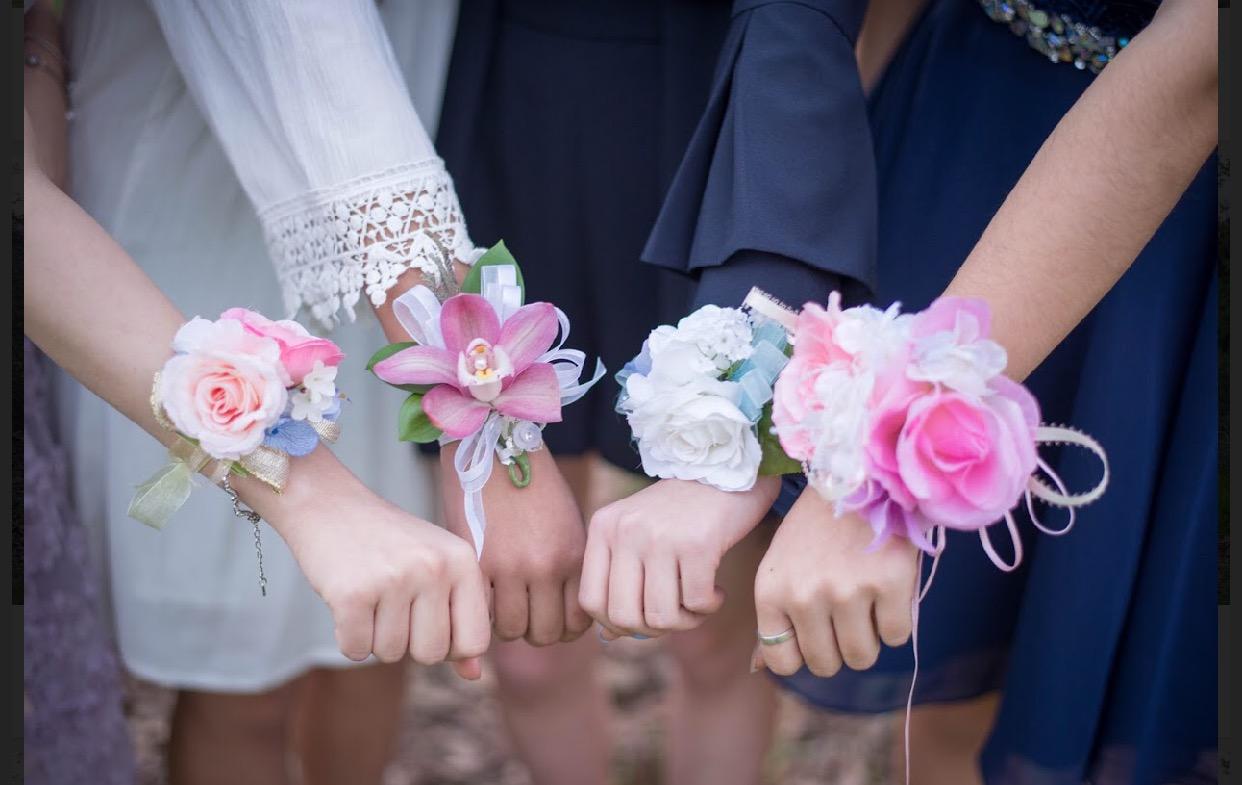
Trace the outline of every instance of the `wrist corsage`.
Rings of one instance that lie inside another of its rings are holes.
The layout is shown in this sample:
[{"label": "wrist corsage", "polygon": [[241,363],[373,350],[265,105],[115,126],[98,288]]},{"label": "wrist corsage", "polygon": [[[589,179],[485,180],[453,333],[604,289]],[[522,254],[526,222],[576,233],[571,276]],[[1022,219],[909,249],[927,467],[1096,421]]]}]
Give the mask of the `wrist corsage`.
[{"label": "wrist corsage", "polygon": [[680,320],[676,326],[662,325],[651,332],[638,355],[615,376],[622,389],[615,410],[627,418],[646,474],[653,477],[696,481],[727,491],[749,491],[759,475],[774,475],[800,471],[800,465],[786,457],[771,429],[773,384],[788,361],[789,343],[787,328],[773,314],[769,298],[755,290],[739,309],[706,305]]},{"label": "wrist corsage", "polygon": [[[1003,347],[989,339],[990,311],[982,300],[942,297],[921,313],[901,314],[896,304],[882,311],[867,305],[843,309],[835,291],[825,308],[809,302],[797,316],[792,359],[775,385],[774,427],[787,454],[803,463],[809,484],[842,512],[858,512],[870,522],[878,543],[891,536],[905,537],[929,555],[940,552],[944,529],[977,530],[988,557],[1004,571],[1015,569],[1023,554],[1012,511],[1024,500],[1035,526],[1048,534],[1065,534],[1074,522],[1074,509],[1101,497],[1108,483],[1108,465],[1104,449],[1091,437],[1066,427],[1041,425],[1038,403],[1025,387],[1003,375],[1007,360]],[[1103,463],[1103,478],[1093,490],[1072,495],[1036,452],[1040,444],[1073,444],[1093,451]],[[1011,564],[998,556],[988,536],[988,526],[1004,519],[1014,547]],[[1033,499],[1068,509],[1070,521],[1058,530],[1043,525],[1035,513]]]},{"label": "wrist corsage", "polygon": [[547,302],[524,303],[524,285],[519,265],[501,242],[476,261],[457,292],[441,302],[429,288],[416,285],[393,302],[394,313],[413,341],[386,345],[373,356],[367,366],[379,379],[410,393],[399,412],[398,439],[420,443],[460,441],[454,463],[464,495],[465,514],[478,554],[482,552],[485,522],[481,491],[491,475],[494,455],[507,467],[510,480],[520,488],[531,482],[531,468],[527,454],[543,446],[542,429],[548,423],[561,421],[561,408],[579,399],[603,376],[604,366],[597,360],[594,376],[584,382],[579,380],[586,361],[584,352],[562,348],[569,334],[570,322],[560,309]]},{"label": "wrist corsage", "polygon": [[258,515],[242,508],[228,481],[230,475],[256,478],[278,493],[286,486],[291,458],[308,454],[322,441],[335,442],[339,433],[338,419],[342,400],[334,382],[343,354],[333,342],[313,336],[295,321],[272,321],[253,311],[233,307],[215,321],[196,317],[180,327],[171,345],[175,353],[155,376],[151,401],[156,420],[178,435],[169,450],[171,462],[139,487],[129,506],[129,516],[160,529],[189,497],[195,474],[201,472],[231,495],[236,515],[252,521],[258,546]]}]

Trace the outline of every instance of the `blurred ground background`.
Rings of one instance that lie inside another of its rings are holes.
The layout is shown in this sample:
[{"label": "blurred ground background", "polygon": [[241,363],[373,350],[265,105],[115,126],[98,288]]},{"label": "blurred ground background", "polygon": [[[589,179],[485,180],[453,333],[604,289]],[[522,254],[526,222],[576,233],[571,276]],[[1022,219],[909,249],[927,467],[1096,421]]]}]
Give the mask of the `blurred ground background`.
[{"label": "blurred ground background", "polygon": [[[384,785],[531,785],[523,766],[512,755],[494,700],[490,674],[474,684],[458,679],[446,665],[432,668],[411,668],[406,687],[407,695],[397,757],[386,773]],[[879,785],[890,781],[886,752],[890,734],[886,723],[879,718],[830,715],[809,709],[794,697],[784,695],[778,737],[769,758],[767,782],[790,785]],[[661,736],[660,699],[665,669],[671,665],[656,643],[621,640],[607,646],[603,674],[612,694],[615,711],[614,785],[658,785]],[[141,771],[139,785],[164,785],[164,756],[174,694],[153,684],[132,680],[128,683],[128,713],[137,744]]]}]

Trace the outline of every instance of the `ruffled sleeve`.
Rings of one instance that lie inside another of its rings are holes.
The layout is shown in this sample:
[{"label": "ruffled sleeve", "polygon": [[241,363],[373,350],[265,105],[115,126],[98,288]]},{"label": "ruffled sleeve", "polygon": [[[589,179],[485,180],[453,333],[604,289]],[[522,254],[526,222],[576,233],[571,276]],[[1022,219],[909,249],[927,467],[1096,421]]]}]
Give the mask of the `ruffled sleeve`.
[{"label": "ruffled sleeve", "polygon": [[736,1],[731,27],[723,47],[708,105],[689,145],[643,253],[643,260],[700,277],[699,302],[729,301],[744,278],[794,305],[826,298],[830,288],[850,288],[857,297],[875,289],[877,212],[876,175],[866,105],[855,61],[854,48],[867,0],[787,0],[782,2]]},{"label": "ruffled sleeve", "polygon": [[350,319],[363,292],[378,306],[404,269],[420,268],[434,279],[455,260],[470,263],[478,253],[469,237],[453,184],[411,102],[398,65],[373,0],[248,0],[239,3],[210,0],[150,0],[180,71],[229,158],[259,216],[290,314],[307,307],[316,319],[332,325],[342,310]]}]

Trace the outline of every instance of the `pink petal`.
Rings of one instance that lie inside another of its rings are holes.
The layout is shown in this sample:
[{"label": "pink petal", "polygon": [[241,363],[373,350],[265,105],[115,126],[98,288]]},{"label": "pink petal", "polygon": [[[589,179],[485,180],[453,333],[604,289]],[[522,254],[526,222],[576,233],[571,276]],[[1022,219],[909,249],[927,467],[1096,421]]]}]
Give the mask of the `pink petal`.
[{"label": "pink petal", "polygon": [[562,418],[561,411],[559,383],[554,369],[550,363],[535,363],[519,374],[493,402],[494,407],[503,414],[520,419],[541,423],[560,422]]},{"label": "pink petal", "polygon": [[520,372],[536,360],[540,355],[549,350],[559,331],[559,325],[555,309],[550,303],[538,302],[529,304],[520,308],[506,320],[501,330],[500,344],[505,350],[516,372]]},{"label": "pink petal", "polygon": [[438,347],[424,346],[414,346],[402,350],[375,364],[373,370],[380,379],[391,384],[446,384],[457,385],[456,356]]},{"label": "pink petal", "polygon": [[913,324],[913,334],[915,338],[924,337],[938,332],[954,330],[961,316],[968,315],[976,321],[978,333],[969,339],[986,338],[990,330],[990,311],[986,301],[980,299],[947,296],[938,298],[924,311],[917,315]]},{"label": "pink petal", "polygon": [[472,340],[481,338],[491,344],[496,344],[500,335],[500,325],[499,318],[491,305],[480,295],[468,293],[455,295],[444,302],[440,317],[441,331],[446,350],[454,357],[465,350]]},{"label": "pink petal", "polygon": [[486,404],[458,391],[454,386],[438,385],[426,393],[422,400],[423,409],[432,423],[451,438],[463,438],[475,432],[482,426],[490,411],[490,407]]}]

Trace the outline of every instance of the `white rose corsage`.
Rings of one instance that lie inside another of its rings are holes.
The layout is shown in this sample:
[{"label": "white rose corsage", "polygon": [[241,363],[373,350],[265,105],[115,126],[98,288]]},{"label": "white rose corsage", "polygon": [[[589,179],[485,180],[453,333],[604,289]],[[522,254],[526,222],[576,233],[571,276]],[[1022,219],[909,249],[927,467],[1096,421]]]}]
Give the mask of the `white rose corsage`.
[{"label": "white rose corsage", "polygon": [[790,349],[788,331],[781,314],[785,312],[758,290],[752,290],[741,309],[706,305],[672,325],[662,325],[651,332],[640,353],[615,376],[622,389],[615,410],[627,418],[640,455],[644,472],[652,477],[698,481],[726,491],[748,491],[759,476],[801,472],[801,465],[786,456],[771,429],[773,384],[788,361]]}]

